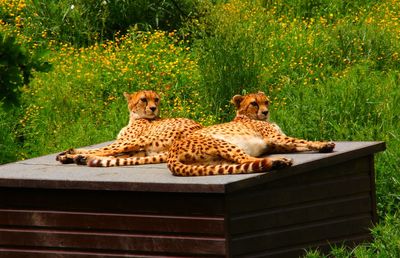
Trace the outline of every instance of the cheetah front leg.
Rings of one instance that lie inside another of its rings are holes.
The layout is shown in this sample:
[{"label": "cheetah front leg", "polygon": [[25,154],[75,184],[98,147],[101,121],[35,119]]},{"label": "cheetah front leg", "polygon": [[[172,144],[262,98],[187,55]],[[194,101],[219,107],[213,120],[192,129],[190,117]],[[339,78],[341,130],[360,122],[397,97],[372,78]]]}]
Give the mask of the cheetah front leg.
[{"label": "cheetah front leg", "polygon": [[317,151],[323,153],[332,152],[336,144],[332,142],[316,141],[310,141],[287,136],[283,135],[275,135],[266,138],[265,140],[268,146],[268,153],[289,153],[309,151]]},{"label": "cheetah front leg", "polygon": [[167,152],[163,152],[154,155],[148,156],[141,156],[123,157],[124,156],[112,157],[88,156],[86,162],[88,167],[104,167],[123,166],[136,165],[153,164],[157,164],[166,162],[168,154]]},{"label": "cheetah front leg", "polygon": [[95,149],[70,149],[57,155],[56,160],[64,164],[73,163],[80,165],[85,165],[88,157],[93,156],[117,156],[132,153],[139,153],[138,155],[140,156],[148,142],[144,139],[139,138],[131,142],[127,142],[117,141],[113,143],[103,147]]}]

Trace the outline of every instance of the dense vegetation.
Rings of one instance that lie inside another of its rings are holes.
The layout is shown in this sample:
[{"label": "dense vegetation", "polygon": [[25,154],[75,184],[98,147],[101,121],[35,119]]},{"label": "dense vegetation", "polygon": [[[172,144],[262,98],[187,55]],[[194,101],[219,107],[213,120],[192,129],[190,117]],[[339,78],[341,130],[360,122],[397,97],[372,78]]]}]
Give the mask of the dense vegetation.
[{"label": "dense vegetation", "polygon": [[[187,116],[207,125],[231,119],[234,113],[228,101],[235,94],[261,90],[268,94],[272,101],[272,118],[290,135],[311,139],[354,140],[381,140],[387,142],[387,150],[376,158],[378,210],[381,223],[372,230],[375,238],[371,244],[359,246],[353,250],[332,246],[332,255],[336,257],[400,257],[400,104],[400,0],[309,1],[305,0],[210,1],[190,0],[181,1],[163,0],[122,1],[46,0],[0,0],[0,164],[112,139],[129,118],[122,92],[143,89],[154,89],[163,95],[163,116]],[[309,251],[308,257],[322,257],[317,251]]]}]

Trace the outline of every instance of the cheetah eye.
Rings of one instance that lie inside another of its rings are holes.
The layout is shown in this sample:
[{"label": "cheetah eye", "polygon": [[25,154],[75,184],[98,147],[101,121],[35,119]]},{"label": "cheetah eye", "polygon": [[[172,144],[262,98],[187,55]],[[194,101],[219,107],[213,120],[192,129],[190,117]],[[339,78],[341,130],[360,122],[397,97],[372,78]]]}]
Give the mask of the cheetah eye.
[{"label": "cheetah eye", "polygon": [[139,99],[143,102],[147,102],[147,99],[143,97],[144,98]]},{"label": "cheetah eye", "polygon": [[252,106],[257,107],[258,105],[256,101],[254,101],[250,103]]},{"label": "cheetah eye", "polygon": [[155,101],[157,104],[159,102],[159,98],[155,98],[154,102]]},{"label": "cheetah eye", "polygon": [[268,106],[269,105],[269,101],[266,101],[265,104],[266,105]]}]

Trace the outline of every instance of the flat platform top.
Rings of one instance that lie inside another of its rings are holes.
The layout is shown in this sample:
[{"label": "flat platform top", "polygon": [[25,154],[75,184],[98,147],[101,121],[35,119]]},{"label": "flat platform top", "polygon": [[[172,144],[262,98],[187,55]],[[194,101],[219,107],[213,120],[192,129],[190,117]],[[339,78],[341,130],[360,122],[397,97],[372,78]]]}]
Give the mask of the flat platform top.
[{"label": "flat platform top", "polygon": [[294,158],[294,163],[292,167],[264,173],[197,177],[176,177],[172,175],[165,164],[101,168],[94,168],[72,164],[64,165],[59,163],[55,160],[56,154],[36,158],[3,165],[0,166],[0,187],[42,188],[51,189],[73,189],[96,190],[135,191],[158,192],[188,192],[211,193],[221,193],[233,191],[296,174],[302,173],[320,167],[330,166],[337,163],[376,153],[385,149],[385,144],[381,142],[337,142],[333,153],[326,153],[308,152],[292,154],[281,154],[276,155]]}]

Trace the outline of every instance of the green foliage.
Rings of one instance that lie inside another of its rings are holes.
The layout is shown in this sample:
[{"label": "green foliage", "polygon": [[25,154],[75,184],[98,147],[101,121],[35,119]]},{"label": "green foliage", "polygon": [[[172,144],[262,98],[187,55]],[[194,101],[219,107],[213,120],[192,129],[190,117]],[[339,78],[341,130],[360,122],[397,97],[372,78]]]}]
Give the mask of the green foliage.
[{"label": "green foliage", "polygon": [[[279,1],[270,2],[263,9],[258,1],[243,1],[233,0],[227,3],[223,3],[208,7],[208,15],[202,19],[193,21],[192,25],[196,31],[196,49],[200,51],[199,65],[203,81],[203,89],[215,111],[223,117],[232,110],[223,111],[232,95],[245,91],[264,90],[274,97],[283,87],[298,85],[308,86],[333,77],[339,78],[347,73],[352,66],[362,63],[368,65],[369,69],[381,71],[385,70],[398,69],[400,63],[398,57],[400,46],[393,25],[377,22],[378,18],[365,9],[370,3],[363,5],[354,3],[353,9],[357,6],[354,17],[341,12],[341,20],[329,12],[308,17],[295,15],[288,16],[279,9],[288,8],[293,11],[293,5]],[[337,5],[346,3],[338,1],[333,4],[339,13]],[[383,25],[388,28],[382,30]]]},{"label": "green foliage", "polygon": [[28,52],[18,43],[16,41],[15,37],[4,35],[0,30],[0,101],[4,101],[7,103],[13,103],[17,101],[19,87],[25,84],[28,84],[32,76],[32,70],[43,71],[49,71],[50,66],[47,62],[43,62],[39,54],[33,55]]},{"label": "green foliage", "polygon": [[28,30],[30,35],[41,35],[45,32],[45,37],[49,37],[57,41],[73,43],[75,45],[84,45],[93,44],[99,40],[112,39],[117,32],[126,33],[131,26],[142,30],[155,29],[172,30],[179,27],[184,20],[189,16],[194,14],[198,0],[187,0],[183,1],[169,0],[142,0],[138,1],[94,0],[62,0],[58,1],[46,0],[29,0],[25,12],[28,19]]},{"label": "green foliage", "polygon": [[[400,79],[397,72],[386,73],[371,70],[366,64],[352,67],[345,75],[340,78],[332,78],[321,83],[316,84],[312,87],[299,87],[293,86],[284,88],[280,95],[287,98],[286,105],[274,112],[275,119],[282,120],[282,125],[288,124],[288,128],[293,128],[293,123],[297,123],[294,129],[305,137],[310,137],[315,136],[319,138],[328,137],[343,140],[359,140],[363,139],[382,140],[397,140],[395,139],[388,139],[387,131],[396,128],[399,124],[399,116],[396,111],[400,111],[396,103],[400,95],[400,90],[397,86]],[[293,118],[284,119],[288,109],[293,114]],[[305,113],[309,119],[296,121],[296,117],[300,117]]]},{"label": "green foliage", "polygon": [[333,15],[333,16],[342,17],[349,15],[363,8],[368,8],[377,1],[375,0],[356,0],[352,1],[340,0],[333,1],[329,0],[315,0],[311,1],[305,0],[263,0],[262,5],[267,8],[276,7],[278,15],[287,15],[292,17],[309,18]]},{"label": "green foliage", "polygon": [[16,150],[17,150],[19,146],[17,136],[15,132],[16,131],[17,123],[14,119],[19,116],[18,111],[12,110],[4,110],[3,104],[4,103],[0,102],[0,164],[2,164],[14,161],[18,158],[18,154]]},{"label": "green foliage", "polygon": [[[231,97],[236,94],[257,89],[259,85],[258,77],[262,69],[262,62],[268,51],[265,47],[265,35],[257,33],[264,29],[259,26],[265,26],[264,22],[266,18],[261,12],[256,9],[261,7],[253,3],[244,1],[232,1],[232,3],[220,4],[213,7],[208,6],[209,10],[209,14],[200,21],[196,20],[192,25],[197,29],[195,47],[200,53],[199,63],[201,76],[203,81],[202,84],[203,94],[207,96],[207,100],[214,112],[219,113],[223,120],[228,120],[232,115],[232,109],[228,108]],[[260,19],[260,25],[254,24],[256,19]]]},{"label": "green foliage", "polygon": [[395,56],[398,52],[400,48],[399,42],[379,26],[372,24],[344,24],[337,27],[334,31],[334,36],[337,40],[333,41],[332,44],[333,52],[338,53],[339,57],[337,60],[332,60],[331,65],[339,65],[336,61],[343,60],[348,63],[364,62],[368,62],[373,65],[372,69],[380,70],[397,69],[399,68],[400,63]]},{"label": "green foliage", "polygon": [[15,43],[15,38],[7,37],[0,33],[0,88],[1,86],[0,95],[0,100],[4,99],[10,102],[15,102],[17,98],[17,94],[18,86],[22,85],[24,80],[23,75],[24,71],[22,69],[24,63],[26,63],[26,56],[20,46]]},{"label": "green foliage", "polygon": [[370,248],[369,253],[372,254],[377,254],[378,257],[383,257],[394,258],[400,256],[400,218],[398,214],[394,215],[388,215],[384,217],[384,222],[372,230],[373,235],[376,240],[368,247]]}]

